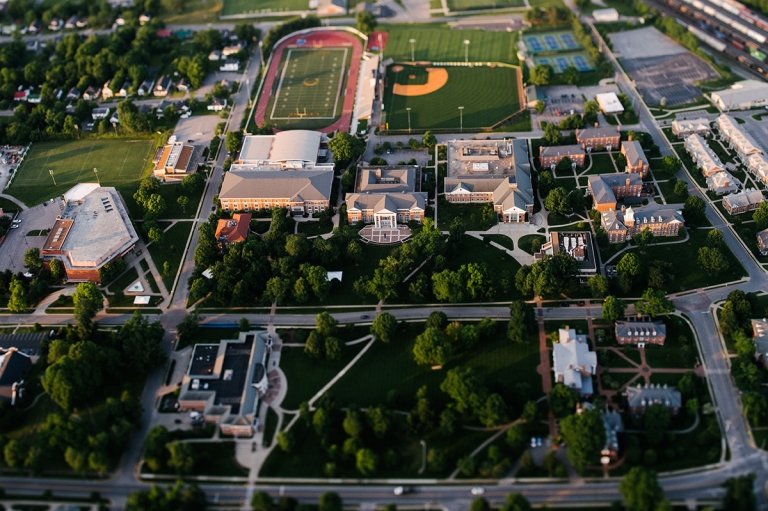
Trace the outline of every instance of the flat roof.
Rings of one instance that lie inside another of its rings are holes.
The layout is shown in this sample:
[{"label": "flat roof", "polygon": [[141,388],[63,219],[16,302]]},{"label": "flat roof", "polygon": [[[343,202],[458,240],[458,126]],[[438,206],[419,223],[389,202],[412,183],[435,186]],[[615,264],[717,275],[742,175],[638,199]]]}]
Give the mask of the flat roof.
[{"label": "flat roof", "polygon": [[612,92],[605,93],[600,93],[596,95],[596,99],[602,111],[609,114],[614,113],[620,113],[624,111],[624,108],[616,93]]},{"label": "flat roof", "polygon": [[251,135],[244,138],[238,161],[245,163],[281,163],[297,161],[309,164],[317,163],[319,150],[322,138],[322,133],[309,130],[286,130],[273,135]]}]

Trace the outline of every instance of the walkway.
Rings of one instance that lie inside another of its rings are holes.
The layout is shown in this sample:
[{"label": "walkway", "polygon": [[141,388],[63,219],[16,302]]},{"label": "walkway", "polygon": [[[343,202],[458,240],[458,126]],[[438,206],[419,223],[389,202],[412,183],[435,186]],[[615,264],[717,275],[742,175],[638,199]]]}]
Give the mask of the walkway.
[{"label": "walkway", "polygon": [[[540,363],[537,367],[537,373],[541,376],[542,384],[542,390],[545,395],[549,395],[552,389],[552,368],[550,359],[551,357],[548,343],[547,334],[544,322],[544,318],[541,301],[536,304],[538,330],[539,334],[539,343]],[[550,409],[548,417],[549,429],[549,435],[552,439],[557,435],[557,429],[554,415]]]}]

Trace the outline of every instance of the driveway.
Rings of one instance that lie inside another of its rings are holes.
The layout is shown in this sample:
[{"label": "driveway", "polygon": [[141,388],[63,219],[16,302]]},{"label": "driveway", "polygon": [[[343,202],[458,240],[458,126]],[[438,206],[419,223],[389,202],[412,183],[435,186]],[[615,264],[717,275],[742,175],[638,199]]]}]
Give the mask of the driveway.
[{"label": "driveway", "polygon": [[10,269],[13,273],[26,271],[23,261],[24,253],[31,248],[41,248],[47,236],[26,236],[29,231],[50,229],[61,211],[57,203],[48,202],[34,207],[19,213],[16,218],[23,220],[19,228],[10,230],[0,246],[0,270]]}]

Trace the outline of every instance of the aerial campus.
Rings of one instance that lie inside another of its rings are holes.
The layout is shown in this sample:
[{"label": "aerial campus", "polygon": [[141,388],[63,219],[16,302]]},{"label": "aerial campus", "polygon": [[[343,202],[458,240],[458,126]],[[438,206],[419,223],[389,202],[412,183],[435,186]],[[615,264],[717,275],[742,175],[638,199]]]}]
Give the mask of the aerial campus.
[{"label": "aerial campus", "polygon": [[335,0],[0,0],[0,510],[253,511],[614,509],[619,510],[768,510],[768,1],[762,0]]}]

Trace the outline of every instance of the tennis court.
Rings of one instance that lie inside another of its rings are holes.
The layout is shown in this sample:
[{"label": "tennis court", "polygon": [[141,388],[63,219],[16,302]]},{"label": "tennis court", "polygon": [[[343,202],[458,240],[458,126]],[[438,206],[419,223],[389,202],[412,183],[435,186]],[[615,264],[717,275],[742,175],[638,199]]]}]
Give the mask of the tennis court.
[{"label": "tennis court", "polygon": [[350,48],[289,48],[286,53],[271,108],[269,117],[272,121],[300,119],[333,119],[338,116],[342,97],[342,87],[346,71]]},{"label": "tennis court", "polygon": [[534,65],[550,65],[553,69],[555,73],[562,73],[567,67],[574,67],[580,72],[587,72],[594,69],[590,63],[587,56],[581,52],[542,57],[544,56],[539,56],[533,57]]},{"label": "tennis court", "polygon": [[576,42],[573,33],[561,31],[562,32],[551,32],[525,35],[523,39],[530,54],[546,53],[568,51],[580,49],[581,45]]}]

